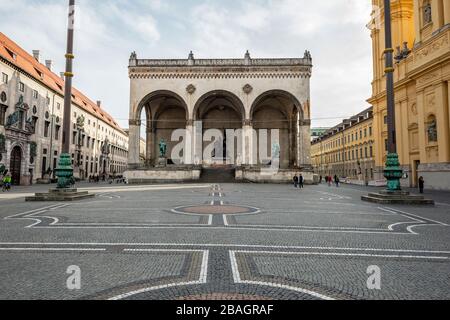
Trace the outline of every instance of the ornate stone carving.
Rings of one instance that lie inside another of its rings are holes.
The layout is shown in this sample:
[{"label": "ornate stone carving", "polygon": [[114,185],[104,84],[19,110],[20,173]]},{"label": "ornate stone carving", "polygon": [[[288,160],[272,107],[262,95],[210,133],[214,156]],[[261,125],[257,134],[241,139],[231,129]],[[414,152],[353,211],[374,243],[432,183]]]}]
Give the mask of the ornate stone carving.
[{"label": "ornate stone carving", "polygon": [[243,90],[245,94],[249,94],[253,91],[253,87],[249,84],[246,84],[243,88]]},{"label": "ornate stone carving", "polygon": [[248,119],[247,119],[243,121],[243,126],[253,126],[253,124],[252,120]]},{"label": "ornate stone carving", "polygon": [[418,112],[416,103],[415,103],[411,105],[411,113],[415,116],[417,116]]},{"label": "ornate stone carving", "polygon": [[196,88],[193,84],[191,84],[187,86],[186,91],[189,92],[187,93],[192,95],[194,92],[195,94]]},{"label": "ornate stone carving", "polygon": [[445,36],[438,39],[427,45],[423,48],[419,50],[415,53],[415,58],[418,62],[419,61],[423,59],[437,51],[438,51],[445,46],[449,44],[449,40],[448,35],[445,35]]},{"label": "ornate stone carving", "polygon": [[85,119],[86,118],[82,115],[78,117],[76,121],[76,123],[77,127],[81,129],[84,128]]}]

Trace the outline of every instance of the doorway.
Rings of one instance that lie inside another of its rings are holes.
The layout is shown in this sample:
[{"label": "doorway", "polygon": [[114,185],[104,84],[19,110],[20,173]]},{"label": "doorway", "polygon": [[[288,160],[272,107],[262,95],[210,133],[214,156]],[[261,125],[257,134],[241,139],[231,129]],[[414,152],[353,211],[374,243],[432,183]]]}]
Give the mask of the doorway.
[{"label": "doorway", "polygon": [[21,172],[22,152],[20,147],[18,146],[17,146],[13,148],[11,155],[10,168],[11,172],[12,184],[15,185],[20,185]]}]

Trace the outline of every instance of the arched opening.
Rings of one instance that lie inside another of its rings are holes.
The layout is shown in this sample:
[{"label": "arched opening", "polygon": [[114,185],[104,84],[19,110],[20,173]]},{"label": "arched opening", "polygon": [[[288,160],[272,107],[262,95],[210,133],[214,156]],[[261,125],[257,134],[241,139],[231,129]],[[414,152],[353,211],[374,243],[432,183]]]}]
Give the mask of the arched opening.
[{"label": "arched opening", "polygon": [[225,91],[213,91],[204,95],[199,99],[194,108],[194,120],[202,122],[202,136],[207,140],[211,139],[211,141],[203,141],[203,164],[207,166],[210,165],[234,165],[240,163],[242,156],[242,150],[241,146],[242,140],[242,127],[245,116],[245,109],[241,100],[235,94]]},{"label": "arched opening", "polygon": [[13,185],[20,185],[21,177],[22,154],[22,150],[19,146],[15,146],[12,151],[11,154],[10,163],[10,167],[12,182]]},{"label": "arched opening", "polygon": [[[150,94],[143,99],[138,108],[137,116],[137,122],[140,126],[139,145],[140,164],[147,167],[158,165],[159,159],[163,157],[166,165],[180,164],[179,159],[172,159],[172,150],[180,141],[172,141],[172,135],[175,130],[180,129],[186,129],[186,125],[188,118],[188,109],[186,103],[180,96],[173,92],[169,91],[157,91]],[[159,144],[162,140],[167,146],[164,158],[160,153]]]},{"label": "arched opening", "polygon": [[[256,99],[251,108],[250,117],[254,128],[258,134],[258,144],[257,148],[258,160],[258,164],[267,166],[268,162],[267,156],[272,157],[260,148],[265,148],[269,153],[273,153],[274,144],[278,135],[280,162],[280,167],[283,169],[293,168],[299,165],[298,157],[300,140],[300,129],[299,124],[303,118],[303,112],[299,101],[291,94],[287,92],[278,90],[274,90],[263,93]],[[261,135],[267,132],[267,139],[261,139]]]}]

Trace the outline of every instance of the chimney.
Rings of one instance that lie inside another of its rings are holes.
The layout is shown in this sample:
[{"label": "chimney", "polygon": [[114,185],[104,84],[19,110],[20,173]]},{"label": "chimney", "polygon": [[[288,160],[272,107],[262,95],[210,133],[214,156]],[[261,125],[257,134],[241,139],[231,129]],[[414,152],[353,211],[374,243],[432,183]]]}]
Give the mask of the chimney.
[{"label": "chimney", "polygon": [[39,62],[40,62],[40,51],[38,50],[33,50],[32,52],[35,59]]},{"label": "chimney", "polygon": [[52,71],[52,60],[45,60],[45,64],[47,68],[51,71]]},{"label": "chimney", "polygon": [[60,72],[60,76],[62,80],[65,80],[65,72]]},{"label": "chimney", "polygon": [[97,102],[97,105],[100,109],[101,107],[101,102],[99,99]]}]

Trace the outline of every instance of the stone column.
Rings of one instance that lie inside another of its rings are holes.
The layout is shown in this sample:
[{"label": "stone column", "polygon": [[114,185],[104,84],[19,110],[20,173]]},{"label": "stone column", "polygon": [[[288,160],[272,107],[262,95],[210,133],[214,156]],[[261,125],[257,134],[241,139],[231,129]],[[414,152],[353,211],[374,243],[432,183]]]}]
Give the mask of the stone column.
[{"label": "stone column", "polygon": [[424,104],[424,93],[424,91],[417,92],[417,103],[418,117],[419,139],[420,157],[420,161],[422,164],[427,162],[426,144],[426,130],[425,125]]},{"label": "stone column", "polygon": [[309,120],[300,120],[299,123],[299,167],[309,169],[311,168],[311,145],[310,141],[311,131],[310,127],[311,121]]},{"label": "stone column", "polygon": [[443,1],[444,20],[444,24],[450,24],[450,1],[446,0]]},{"label": "stone column", "polygon": [[[147,122],[146,135],[146,155],[145,164],[148,168],[152,165],[154,156],[154,130],[152,122]],[[140,146],[140,141],[139,140],[139,144]],[[139,148],[139,153],[140,151],[140,147]]]},{"label": "stone column", "polygon": [[[440,4],[439,1],[435,0],[433,1],[431,1],[432,11],[432,20],[433,24],[432,29],[433,32],[437,31],[442,27],[443,19],[444,21],[443,14],[444,14],[443,9]],[[445,2],[449,0],[444,1]]]},{"label": "stone column", "polygon": [[128,165],[129,169],[137,169],[140,165],[140,161],[139,157],[140,153],[140,132],[141,120],[129,120],[129,144],[128,161]]},{"label": "stone column", "polygon": [[193,147],[192,154],[193,152],[192,160],[194,165],[202,165],[203,161],[203,125],[202,121],[194,121],[192,125],[193,134],[192,141]]},{"label": "stone column", "polygon": [[443,82],[435,87],[436,101],[436,115],[438,135],[439,155],[439,162],[444,163],[450,163],[450,143],[449,138],[450,134],[449,129],[449,113],[448,96],[447,83]]},{"label": "stone column", "polygon": [[[416,39],[416,43],[420,43],[422,39],[421,38],[421,22],[422,12],[420,8],[420,5],[419,0],[414,0],[414,23]],[[412,44],[409,45],[412,46]]]},{"label": "stone column", "polygon": [[243,122],[242,135],[242,140],[243,138],[242,145],[242,165],[248,165],[253,166],[257,165],[258,156],[257,151],[258,153],[257,142],[257,137],[255,132],[253,129],[253,125],[250,119]]},{"label": "stone column", "polygon": [[195,140],[194,135],[195,137],[195,122],[192,120],[188,120],[186,124],[186,133],[184,139],[185,146],[184,149],[184,164],[186,165],[190,165],[194,164],[194,160]]}]

